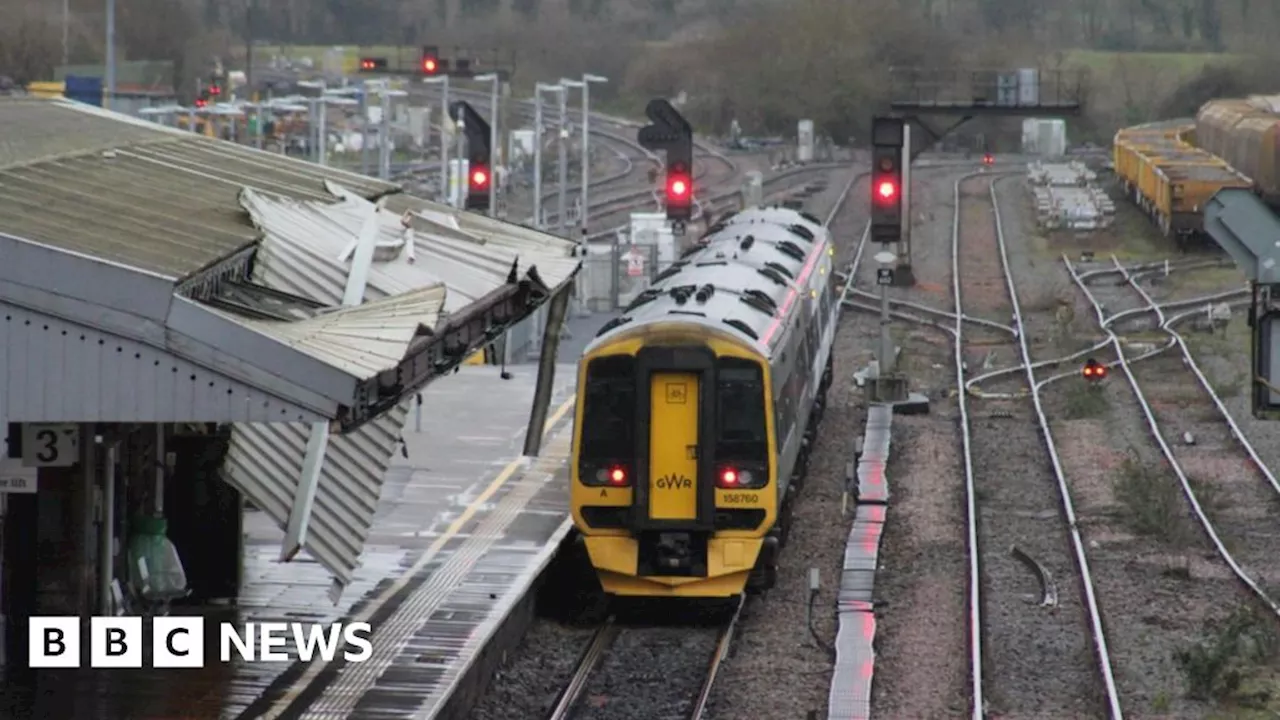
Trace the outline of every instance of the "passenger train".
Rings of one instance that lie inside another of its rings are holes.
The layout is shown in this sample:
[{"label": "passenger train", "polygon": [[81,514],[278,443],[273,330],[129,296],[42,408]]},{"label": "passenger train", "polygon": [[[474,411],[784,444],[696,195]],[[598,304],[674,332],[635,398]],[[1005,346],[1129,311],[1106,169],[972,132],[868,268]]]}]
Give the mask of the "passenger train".
[{"label": "passenger train", "polygon": [[819,220],[804,212],[774,207],[747,209],[717,223],[598,334],[585,350],[579,366],[570,498],[573,520],[604,591],[609,595],[723,599],[776,583],[778,552],[786,537],[790,503],[807,469],[810,450],[832,378],[832,349],[838,313],[831,236]]}]

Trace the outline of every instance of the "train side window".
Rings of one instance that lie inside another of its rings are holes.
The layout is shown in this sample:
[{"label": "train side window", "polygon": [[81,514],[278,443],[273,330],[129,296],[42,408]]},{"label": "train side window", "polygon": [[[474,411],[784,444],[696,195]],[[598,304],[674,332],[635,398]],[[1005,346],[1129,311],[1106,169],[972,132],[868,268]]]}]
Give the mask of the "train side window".
[{"label": "train side window", "polygon": [[767,462],[768,454],[765,393],[761,367],[753,361],[737,358],[720,358],[717,371],[717,436],[716,457],[721,459]]},{"label": "train side window", "polygon": [[584,402],[580,452],[581,459],[599,461],[619,460],[632,456],[635,450],[636,385],[634,371],[634,359],[630,356],[607,356],[593,359],[588,366]]}]

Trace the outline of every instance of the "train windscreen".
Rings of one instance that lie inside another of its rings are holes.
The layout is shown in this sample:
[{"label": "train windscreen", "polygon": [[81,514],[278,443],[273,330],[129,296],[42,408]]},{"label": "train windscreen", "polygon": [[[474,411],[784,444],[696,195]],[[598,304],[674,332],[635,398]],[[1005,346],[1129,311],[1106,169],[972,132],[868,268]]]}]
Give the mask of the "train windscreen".
[{"label": "train windscreen", "polygon": [[762,370],[758,364],[752,361],[738,358],[722,358],[717,369],[717,438],[716,455],[717,459],[767,463],[768,452],[765,393]]},{"label": "train windscreen", "polygon": [[583,461],[607,461],[630,458],[635,452],[636,389],[634,371],[634,359],[630,356],[607,356],[594,359],[589,363],[583,401],[584,405],[579,454]]}]

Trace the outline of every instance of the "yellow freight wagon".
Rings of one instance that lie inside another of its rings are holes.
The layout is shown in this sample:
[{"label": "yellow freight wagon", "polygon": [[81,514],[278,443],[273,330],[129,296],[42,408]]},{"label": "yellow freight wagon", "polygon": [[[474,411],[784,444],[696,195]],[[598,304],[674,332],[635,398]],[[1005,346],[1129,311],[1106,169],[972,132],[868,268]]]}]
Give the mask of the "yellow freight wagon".
[{"label": "yellow freight wagon", "polygon": [[1155,191],[1155,204],[1166,234],[1194,231],[1199,229],[1202,223],[1202,207],[1219,190],[1226,187],[1251,188],[1251,182],[1224,164],[1216,163],[1193,164],[1187,163],[1161,167],[1157,173],[1157,183]]}]

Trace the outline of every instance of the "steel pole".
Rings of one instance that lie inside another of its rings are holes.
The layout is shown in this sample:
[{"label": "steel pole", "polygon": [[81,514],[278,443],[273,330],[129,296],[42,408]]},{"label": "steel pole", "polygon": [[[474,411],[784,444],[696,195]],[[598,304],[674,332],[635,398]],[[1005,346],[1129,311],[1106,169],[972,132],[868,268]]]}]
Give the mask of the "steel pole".
[{"label": "steel pole", "polygon": [[106,101],[107,110],[114,109],[116,96],[116,67],[115,38],[116,4],[115,0],[107,0],[106,10],[105,51],[105,75],[107,96]]},{"label": "steel pole", "polygon": [[440,122],[440,134],[441,152],[440,156],[441,166],[441,195],[443,204],[449,204],[449,145],[448,136],[445,130],[446,124],[449,120],[449,76],[445,74],[442,78],[442,110]]},{"label": "steel pole", "polygon": [[582,254],[585,255],[588,232],[588,208],[590,167],[589,142],[589,82],[584,75],[582,87],[582,117],[581,162],[581,200],[580,219]]},{"label": "steel pole", "polygon": [[319,162],[320,166],[327,166],[327,103],[323,94],[324,90],[322,88],[322,94],[317,103],[319,115],[317,126],[318,144],[317,142]]},{"label": "steel pole", "polygon": [[319,118],[319,100],[313,98],[308,100],[308,135],[312,160],[318,164],[320,163],[319,145],[318,138],[319,134],[318,130]]},{"label": "steel pole", "polygon": [[890,326],[891,322],[888,285],[881,285],[880,310],[880,341],[881,349],[880,353],[879,372],[880,377],[884,377],[891,373],[894,361]]},{"label": "steel pole", "polygon": [[369,176],[369,146],[370,142],[369,127],[369,111],[370,107],[368,94],[370,87],[370,83],[366,81],[362,83],[360,95],[360,109],[362,146],[361,151],[361,174]]},{"label": "steel pole", "polygon": [[542,176],[543,112],[542,93],[539,87],[535,92],[534,144],[533,197],[534,227],[541,230],[543,226],[542,205]]},{"label": "steel pole", "polygon": [[65,68],[69,63],[69,36],[70,14],[70,0],[62,0],[62,64]]},{"label": "steel pole", "polygon": [[455,175],[457,182],[456,191],[453,195],[453,205],[457,208],[464,208],[466,199],[469,193],[469,176],[470,170],[468,166],[464,174],[463,162],[466,155],[465,144],[465,124],[461,113],[455,124],[457,147],[457,167],[458,171]]},{"label": "steel pole", "polygon": [[567,233],[567,199],[568,181],[567,148],[566,138],[568,121],[567,89],[561,89],[560,94],[558,140],[558,161],[559,165],[558,182],[558,217],[557,224],[560,236],[565,237]]},{"label": "steel pole", "polygon": [[382,116],[380,126],[380,152],[379,177],[385,181],[390,181],[391,157],[390,135],[391,127],[390,117],[392,109],[391,95],[388,88],[385,88],[381,100],[381,106]]},{"label": "steel pole", "polygon": [[[495,72],[492,89],[491,102],[490,135],[490,148],[492,156],[490,160],[489,197],[489,205],[488,216],[496,217],[497,207],[496,203],[498,166],[494,160],[498,154],[499,118],[499,102],[500,80]],[[502,160],[506,160],[504,152]]]},{"label": "steel pole", "polygon": [[102,488],[102,508],[100,534],[99,557],[100,568],[98,597],[99,603],[99,611],[101,615],[111,615],[113,603],[112,585],[114,578],[114,512],[116,485],[115,468],[118,448],[112,443],[107,449]]}]

